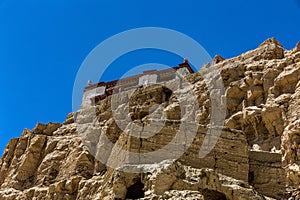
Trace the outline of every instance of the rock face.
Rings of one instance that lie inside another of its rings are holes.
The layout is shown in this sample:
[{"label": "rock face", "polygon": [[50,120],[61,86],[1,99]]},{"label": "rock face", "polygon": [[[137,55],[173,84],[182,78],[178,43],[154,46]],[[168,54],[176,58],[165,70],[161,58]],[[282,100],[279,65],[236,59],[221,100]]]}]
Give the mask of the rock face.
[{"label": "rock face", "polygon": [[[299,43],[293,50],[286,50],[273,38],[265,41],[258,48],[231,59],[224,59],[220,56],[216,56],[212,66],[206,65],[199,72],[186,76],[186,82],[179,78],[162,84],[148,86],[110,96],[100,101],[94,106],[84,108],[69,115],[63,124],[52,123],[44,124],[39,123],[33,130],[25,129],[20,137],[9,142],[0,161],[0,199],[160,199],[264,199],[268,198],[285,199],[292,195],[296,198],[299,193],[296,189],[300,186],[300,122],[299,117],[300,81],[300,52]],[[211,80],[223,80],[224,91],[216,89],[216,85],[208,86],[207,77]],[[207,137],[209,141],[215,140],[215,144],[205,156],[200,156],[207,144]],[[224,114],[224,123],[221,127],[217,120],[223,121],[218,115]],[[183,119],[197,119],[187,124]],[[158,152],[152,157],[148,157],[153,152]],[[220,107],[214,108],[215,101]],[[224,108],[226,112],[222,113],[220,108]],[[191,91],[196,98],[191,97]]]}]

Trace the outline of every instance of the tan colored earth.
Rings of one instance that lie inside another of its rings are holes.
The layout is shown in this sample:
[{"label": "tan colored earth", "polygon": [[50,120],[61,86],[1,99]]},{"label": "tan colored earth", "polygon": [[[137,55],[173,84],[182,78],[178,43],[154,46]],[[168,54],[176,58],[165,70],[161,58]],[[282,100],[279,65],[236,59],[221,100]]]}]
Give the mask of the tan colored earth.
[{"label": "tan colored earth", "polygon": [[[115,121],[115,117],[121,118],[126,109],[126,92],[101,100],[98,105],[82,109],[68,115],[64,123],[39,124],[32,130],[25,129],[20,137],[10,140],[0,161],[0,200],[63,199],[93,200],[126,199],[203,199],[207,200],[222,199],[300,199],[300,112],[300,42],[291,50],[285,50],[276,39],[270,38],[256,48],[231,59],[224,59],[220,56],[215,57],[211,66],[207,63],[201,70],[186,77],[187,83],[182,83],[179,79],[170,81],[162,85],[153,85],[137,89],[130,98],[129,113],[131,118],[139,128],[151,123],[155,125],[163,118],[166,122],[156,135],[148,138],[139,138],[129,134],[138,132],[147,133],[146,129],[138,129],[128,125],[122,130]],[[177,158],[170,158],[169,154],[176,153],[166,151],[158,156],[159,162],[153,163],[143,157],[147,152],[152,152],[162,149],[173,140],[177,133],[181,139],[174,143],[177,149],[183,149],[184,153]],[[221,134],[212,150],[203,158],[198,157],[205,137],[210,132],[218,129]],[[179,129],[182,124],[181,118],[189,119],[191,117],[197,118],[196,129],[189,128]],[[224,91],[217,89],[217,85],[208,85],[207,77],[215,84],[214,80],[223,80]],[[132,173],[125,170],[131,168],[138,168],[142,173]],[[104,143],[104,135],[114,145],[107,147]],[[192,140],[190,146],[184,146],[183,138]],[[216,120],[221,119],[224,114],[223,126],[217,126]],[[194,104],[189,91],[194,93],[198,103]],[[115,96],[118,100],[117,108],[111,102]],[[135,153],[136,157],[121,153],[122,151]],[[211,107],[218,102],[219,108]],[[217,113],[224,108],[226,113]],[[195,138],[187,138],[194,133]],[[122,163],[126,165],[114,169]],[[181,106],[180,101],[187,102]]]}]

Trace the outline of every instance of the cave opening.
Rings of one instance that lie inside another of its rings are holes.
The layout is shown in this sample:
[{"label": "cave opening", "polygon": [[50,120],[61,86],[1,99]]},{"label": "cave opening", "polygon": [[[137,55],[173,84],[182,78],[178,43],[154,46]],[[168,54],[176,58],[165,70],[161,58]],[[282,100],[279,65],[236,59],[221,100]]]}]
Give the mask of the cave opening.
[{"label": "cave opening", "polygon": [[204,199],[211,200],[227,200],[226,196],[225,195],[225,194],[219,192],[214,190],[209,190],[207,189],[203,191],[203,193]]},{"label": "cave opening", "polygon": [[144,185],[140,180],[138,181],[132,185],[127,189],[126,198],[127,199],[136,199],[143,198],[144,196],[144,192],[143,187],[144,189]]},{"label": "cave opening", "polygon": [[172,90],[171,90],[168,88],[167,87],[163,87],[163,91],[165,95],[165,97],[164,101],[169,101],[173,93]]},{"label": "cave opening", "polygon": [[251,185],[254,181],[254,172],[252,171],[250,171],[248,175],[248,180]]}]

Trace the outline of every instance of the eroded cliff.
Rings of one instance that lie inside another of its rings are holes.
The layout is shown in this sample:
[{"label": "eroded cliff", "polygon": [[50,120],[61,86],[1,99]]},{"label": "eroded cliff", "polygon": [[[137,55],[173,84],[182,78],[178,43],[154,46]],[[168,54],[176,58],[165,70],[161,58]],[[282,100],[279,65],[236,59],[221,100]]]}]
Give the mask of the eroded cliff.
[{"label": "eroded cliff", "polygon": [[[200,72],[188,75],[185,83],[178,79],[166,83],[139,88],[130,95],[126,92],[108,97],[92,107],[82,109],[69,115],[63,124],[50,123],[46,125],[40,124],[33,130],[25,129],[20,138],[12,139],[6,148],[0,163],[0,199],[134,199],[138,198],[151,199],[264,199],[268,196],[274,198],[288,198],[293,190],[300,186],[299,162],[300,142],[299,100],[300,90],[300,42],[293,50],[285,50],[279,42],[272,38],[267,40],[256,49],[233,58],[225,60],[216,55],[212,66],[207,65],[202,67]],[[214,148],[204,157],[200,159],[199,152],[205,142],[205,136],[216,129],[221,133]],[[206,76],[213,80],[222,80],[224,91],[213,90],[214,86],[208,86]],[[158,127],[155,135],[143,138],[135,137],[137,133],[141,135],[152,132],[146,128],[149,123],[152,129]],[[145,153],[161,151],[153,160],[149,160]],[[214,100],[227,111],[218,113],[218,108],[213,108]],[[197,118],[193,124],[184,125],[182,119]],[[217,114],[224,114],[223,127],[212,123],[222,119]],[[130,173],[128,168],[138,168],[141,173]],[[129,113],[130,119],[135,123],[129,123],[123,113]],[[163,148],[169,144],[176,146],[169,151]],[[191,90],[197,99],[190,98]],[[215,100],[213,96],[220,97],[220,100]],[[107,138],[112,144],[107,145]],[[135,154],[127,154],[123,152],[132,152]]]}]

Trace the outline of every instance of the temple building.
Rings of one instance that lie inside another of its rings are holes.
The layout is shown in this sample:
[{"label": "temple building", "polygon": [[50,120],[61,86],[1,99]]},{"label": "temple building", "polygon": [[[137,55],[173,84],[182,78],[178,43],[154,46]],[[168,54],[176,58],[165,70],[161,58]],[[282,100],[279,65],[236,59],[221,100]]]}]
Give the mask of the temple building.
[{"label": "temple building", "polygon": [[108,82],[100,82],[92,85],[91,81],[88,82],[88,86],[84,88],[84,93],[82,101],[82,107],[93,106],[99,101],[114,93],[120,92],[140,87],[154,84],[158,83],[162,83],[170,80],[178,78],[183,77],[191,73],[194,73],[194,71],[188,63],[188,62],[185,58],[184,63],[178,65],[178,66],[162,70],[149,70],[145,71],[141,74],[136,75]]}]

